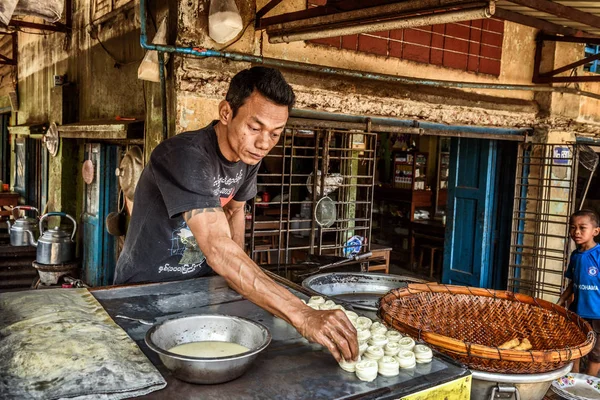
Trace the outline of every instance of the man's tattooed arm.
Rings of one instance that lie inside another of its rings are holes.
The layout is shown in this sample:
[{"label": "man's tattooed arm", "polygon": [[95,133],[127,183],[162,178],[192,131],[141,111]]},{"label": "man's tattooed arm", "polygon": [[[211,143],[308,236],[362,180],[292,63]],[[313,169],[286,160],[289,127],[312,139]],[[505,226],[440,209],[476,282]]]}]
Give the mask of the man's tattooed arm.
[{"label": "man's tattooed arm", "polygon": [[223,209],[220,207],[217,207],[213,208],[195,209],[183,213],[183,217],[186,223],[188,223],[190,219],[196,215],[204,213],[223,213]]}]

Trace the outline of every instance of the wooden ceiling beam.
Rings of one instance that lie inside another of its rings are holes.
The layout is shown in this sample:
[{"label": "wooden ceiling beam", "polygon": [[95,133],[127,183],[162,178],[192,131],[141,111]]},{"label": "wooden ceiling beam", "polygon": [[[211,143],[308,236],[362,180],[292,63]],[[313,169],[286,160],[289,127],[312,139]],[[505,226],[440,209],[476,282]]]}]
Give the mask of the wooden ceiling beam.
[{"label": "wooden ceiling beam", "polygon": [[581,37],[599,37],[576,29],[556,24],[548,21],[500,8],[496,8],[495,17],[512,22],[532,27],[540,30],[548,34]]},{"label": "wooden ceiling beam", "polygon": [[548,0],[508,0],[512,3],[531,8],[573,21],[581,23],[596,28],[600,29],[600,16],[579,10],[573,7],[566,6],[556,2]]}]

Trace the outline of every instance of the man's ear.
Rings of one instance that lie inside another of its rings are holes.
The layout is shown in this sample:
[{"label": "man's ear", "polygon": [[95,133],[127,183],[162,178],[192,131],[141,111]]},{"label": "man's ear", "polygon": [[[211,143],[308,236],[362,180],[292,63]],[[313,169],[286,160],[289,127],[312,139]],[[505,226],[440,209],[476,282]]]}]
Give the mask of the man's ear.
[{"label": "man's ear", "polygon": [[231,121],[233,118],[233,111],[231,107],[227,101],[226,100],[222,100],[219,104],[218,111],[219,109],[219,118],[220,122],[224,125],[228,125]]}]

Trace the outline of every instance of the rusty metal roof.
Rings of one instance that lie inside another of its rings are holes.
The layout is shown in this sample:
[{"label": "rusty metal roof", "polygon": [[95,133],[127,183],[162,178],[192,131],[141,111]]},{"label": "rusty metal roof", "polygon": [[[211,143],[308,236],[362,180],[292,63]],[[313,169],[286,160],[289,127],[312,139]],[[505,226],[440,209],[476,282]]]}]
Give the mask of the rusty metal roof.
[{"label": "rusty metal roof", "polygon": [[563,0],[559,1],[541,0],[515,0],[511,1],[501,0],[496,3],[496,7],[500,9],[545,21],[555,25],[573,29],[579,31],[596,36],[600,36],[600,1],[596,0]]}]

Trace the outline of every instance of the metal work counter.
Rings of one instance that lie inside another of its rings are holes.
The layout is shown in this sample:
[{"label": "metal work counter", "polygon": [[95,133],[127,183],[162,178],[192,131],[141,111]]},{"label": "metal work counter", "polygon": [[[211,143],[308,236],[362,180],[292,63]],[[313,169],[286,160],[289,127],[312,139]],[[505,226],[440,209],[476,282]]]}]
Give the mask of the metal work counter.
[{"label": "metal work counter", "polygon": [[[222,399],[347,399],[398,398],[453,381],[468,381],[469,371],[444,358],[435,357],[430,364],[418,364],[414,370],[401,370],[400,375],[392,378],[378,377],[375,381],[368,383],[360,381],[354,374],[344,372],[329,353],[321,346],[309,343],[284,321],[271,315],[230,289],[220,276],[190,280],[137,286],[96,289],[91,292],[116,322],[135,340],[142,350],[158,368],[168,382],[168,387],[144,397],[150,399],[196,399],[201,398]],[[255,361],[250,370],[237,380],[218,385],[195,385],[180,381],[169,374],[156,355],[144,344],[144,336],[149,327],[137,322],[114,317],[119,314],[158,322],[177,316],[193,314],[218,314],[242,316],[260,322],[270,330],[273,339],[270,345]],[[303,299],[307,297],[298,293],[294,293]]]}]

